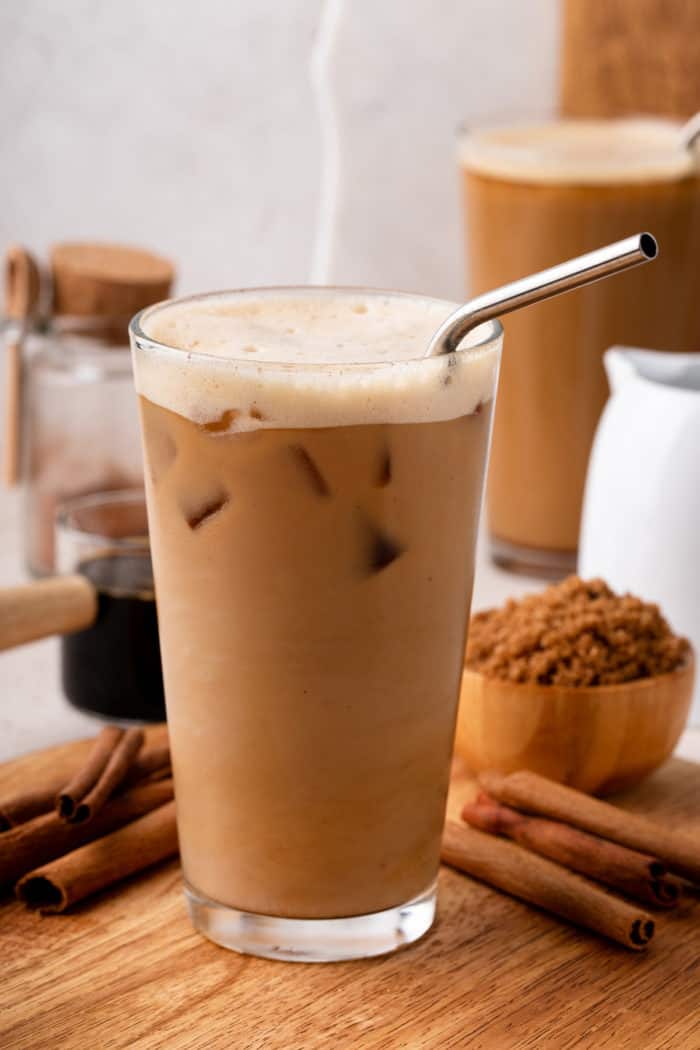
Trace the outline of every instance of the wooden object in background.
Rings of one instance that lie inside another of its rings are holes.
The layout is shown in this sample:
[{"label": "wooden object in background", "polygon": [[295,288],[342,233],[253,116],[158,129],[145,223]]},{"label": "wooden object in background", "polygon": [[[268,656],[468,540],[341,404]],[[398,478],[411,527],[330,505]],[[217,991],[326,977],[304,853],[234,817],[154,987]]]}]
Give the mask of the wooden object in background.
[{"label": "wooden object in background", "polygon": [[141,249],[106,243],[62,243],[54,246],[51,252],[51,268],[53,287],[53,310],[56,314],[74,316],[96,316],[127,320],[140,309],[168,297],[174,276],[174,269],[169,260]]},{"label": "wooden object in background", "polygon": [[[170,862],[62,916],[40,918],[15,901],[0,906],[0,951],[3,961],[3,1005],[0,1014],[0,1045],[6,1050],[48,1046],[71,1050],[108,1045],[112,1050],[163,1048],[170,1050],[227,1050],[232,1046],[255,1050],[356,1050],[378,1050],[468,1047],[507,1050],[560,1050],[563,1046],[696,1049],[700,1044],[700,1013],[697,1008],[697,959],[700,954],[700,903],[691,896],[673,913],[657,917],[657,935],[646,953],[637,955],[567,925],[451,869],[441,870],[438,924],[424,940],[402,953],[365,962],[309,966],[269,962],[225,951],[195,933],[187,918],[178,863]],[[651,815],[669,825],[700,835],[700,766],[675,759],[633,792],[616,800],[622,807]],[[65,769],[73,746],[83,759],[90,741],[31,755],[0,768],[0,797],[60,761]],[[460,777],[453,782],[449,809],[455,820],[475,786]]]},{"label": "wooden object in background", "polygon": [[79,575],[68,575],[0,589],[0,650],[5,649],[54,634],[62,634],[88,627],[94,622],[97,612],[97,595],[95,589],[87,579]]},{"label": "wooden object in background", "polygon": [[20,246],[12,245],[5,254],[5,315],[13,324],[5,341],[5,390],[3,444],[3,478],[5,486],[12,486],[19,480],[20,466],[20,449],[23,372],[22,351],[26,328],[38,304],[40,296],[40,274],[36,262],[28,251]]},{"label": "wooden object in background", "polygon": [[685,118],[700,110],[700,4],[695,0],[563,0],[563,17],[561,55],[561,110],[564,115],[578,117],[612,117],[643,113]]},{"label": "wooden object in background", "polygon": [[671,754],[685,726],[692,697],[695,667],[693,658],[681,668],[669,674],[611,686],[583,687],[542,686],[490,678],[465,668],[462,680],[455,749],[473,773],[494,769],[504,773],[528,769],[587,792],[604,794],[630,787],[652,772]]}]

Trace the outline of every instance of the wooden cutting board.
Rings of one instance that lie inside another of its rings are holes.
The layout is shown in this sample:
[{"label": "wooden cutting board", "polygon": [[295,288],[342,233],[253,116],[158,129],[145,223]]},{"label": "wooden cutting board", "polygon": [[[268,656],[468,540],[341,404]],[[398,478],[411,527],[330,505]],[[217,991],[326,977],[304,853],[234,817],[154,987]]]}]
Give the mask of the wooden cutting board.
[{"label": "wooden cutting board", "polygon": [[[239,1050],[387,1050],[391,1048],[469,1048],[473,1050],[566,1050],[588,1046],[597,1050],[699,1050],[700,1038],[700,894],[686,900],[675,914],[660,914],[657,937],[648,953],[631,953],[564,924],[449,869],[441,871],[439,923],[422,942],[398,954],[365,962],[324,965],[285,964],[246,957],[221,949],[197,935],[190,927],[181,893],[178,864],[171,862],[87,902],[67,915],[40,917],[12,901],[1,903],[2,1006],[0,1010],[0,1046],[5,1050]],[[621,805],[700,832],[700,766],[674,759],[640,788],[618,799]],[[37,753],[0,767],[0,795],[48,766],[71,766],[88,744],[81,742]],[[453,815],[473,787],[463,776],[455,775],[450,805]]]}]

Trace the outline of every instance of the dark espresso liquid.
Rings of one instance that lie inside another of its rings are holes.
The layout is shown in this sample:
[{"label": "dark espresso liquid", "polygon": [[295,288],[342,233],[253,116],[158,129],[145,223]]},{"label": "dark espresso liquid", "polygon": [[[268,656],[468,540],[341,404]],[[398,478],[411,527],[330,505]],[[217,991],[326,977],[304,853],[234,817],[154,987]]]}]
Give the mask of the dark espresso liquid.
[{"label": "dark espresso liquid", "polygon": [[64,692],[71,704],[80,709],[114,719],[161,721],[165,719],[165,711],[156,608],[149,552],[114,553],[83,562],[77,570],[92,582],[98,593],[98,613],[94,625],[85,630],[65,636],[62,640],[62,680]]}]

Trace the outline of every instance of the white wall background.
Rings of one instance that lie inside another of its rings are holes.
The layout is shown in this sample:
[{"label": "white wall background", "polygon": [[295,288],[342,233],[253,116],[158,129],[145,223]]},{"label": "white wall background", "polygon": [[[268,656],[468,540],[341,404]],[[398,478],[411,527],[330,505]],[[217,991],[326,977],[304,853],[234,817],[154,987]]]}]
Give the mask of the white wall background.
[{"label": "white wall background", "polygon": [[4,0],[0,5],[0,249],[17,240],[40,252],[57,239],[112,239],[149,246],[178,260],[181,292],[231,286],[310,281],[375,284],[456,297],[463,288],[459,207],[454,164],[454,129],[460,120],[475,121],[511,111],[548,111],[554,105],[558,27],[558,0],[103,0]]}]

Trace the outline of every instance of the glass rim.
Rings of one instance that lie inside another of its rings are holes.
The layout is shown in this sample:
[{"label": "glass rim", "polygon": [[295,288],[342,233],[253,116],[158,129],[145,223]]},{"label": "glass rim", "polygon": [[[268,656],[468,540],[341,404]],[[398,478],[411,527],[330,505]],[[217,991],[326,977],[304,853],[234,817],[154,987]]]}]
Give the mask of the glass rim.
[{"label": "glass rim", "polygon": [[146,508],[146,500],[144,488],[133,487],[123,489],[103,490],[72,497],[61,502],[56,510],[54,528],[63,537],[69,537],[83,542],[108,543],[111,549],[147,549],[150,545],[147,531],[117,537],[98,531],[82,528],[71,520],[73,515],[83,510],[90,510],[98,507],[125,506],[138,504]]},{"label": "glass rim", "polygon": [[[684,125],[682,120],[662,114],[644,113],[613,116],[567,116],[556,112],[514,111],[510,113],[497,113],[484,119],[476,119],[462,118],[454,127],[454,136],[458,141],[489,133],[531,130],[535,131],[558,127],[625,127],[633,131],[656,130],[670,134],[681,129]],[[530,143],[512,145],[508,143],[507,148],[531,150],[535,147]],[[682,152],[681,144],[677,143],[674,152]]]},{"label": "glass rim", "polygon": [[[246,297],[273,298],[282,294],[293,297],[315,296],[330,297],[335,295],[348,296],[382,297],[443,305],[451,308],[450,313],[460,308],[461,304],[448,299],[400,290],[375,288],[366,286],[308,285],[255,286],[201,293],[167,299],[144,308],[133,317],[129,325],[129,334],[135,348],[168,355],[185,355],[186,359],[195,358],[198,362],[215,364],[219,368],[247,366],[265,370],[291,370],[298,372],[322,370],[326,373],[377,370],[433,362],[437,359],[433,356],[392,359],[377,361],[278,361],[256,358],[251,355],[226,356],[212,354],[198,350],[194,352],[157,340],[146,333],[143,326],[149,316],[176,305],[242,299]],[[472,355],[496,345],[503,335],[503,327],[498,319],[482,323],[469,333],[455,353]],[[480,334],[480,338],[469,339]]]},{"label": "glass rim", "polygon": [[[698,162],[695,152],[682,146],[680,133],[684,122],[661,114],[638,114],[604,117],[572,117],[556,114],[529,114],[516,111],[510,117],[499,114],[485,120],[463,121],[457,125],[454,136],[457,160],[463,170],[515,182],[585,185],[622,184],[626,182],[673,182],[697,174]],[[631,147],[627,154],[602,150],[599,141],[592,150],[587,147],[596,131],[616,130]],[[564,132],[575,129],[584,136],[577,150],[569,156],[552,150],[555,128]]]}]

